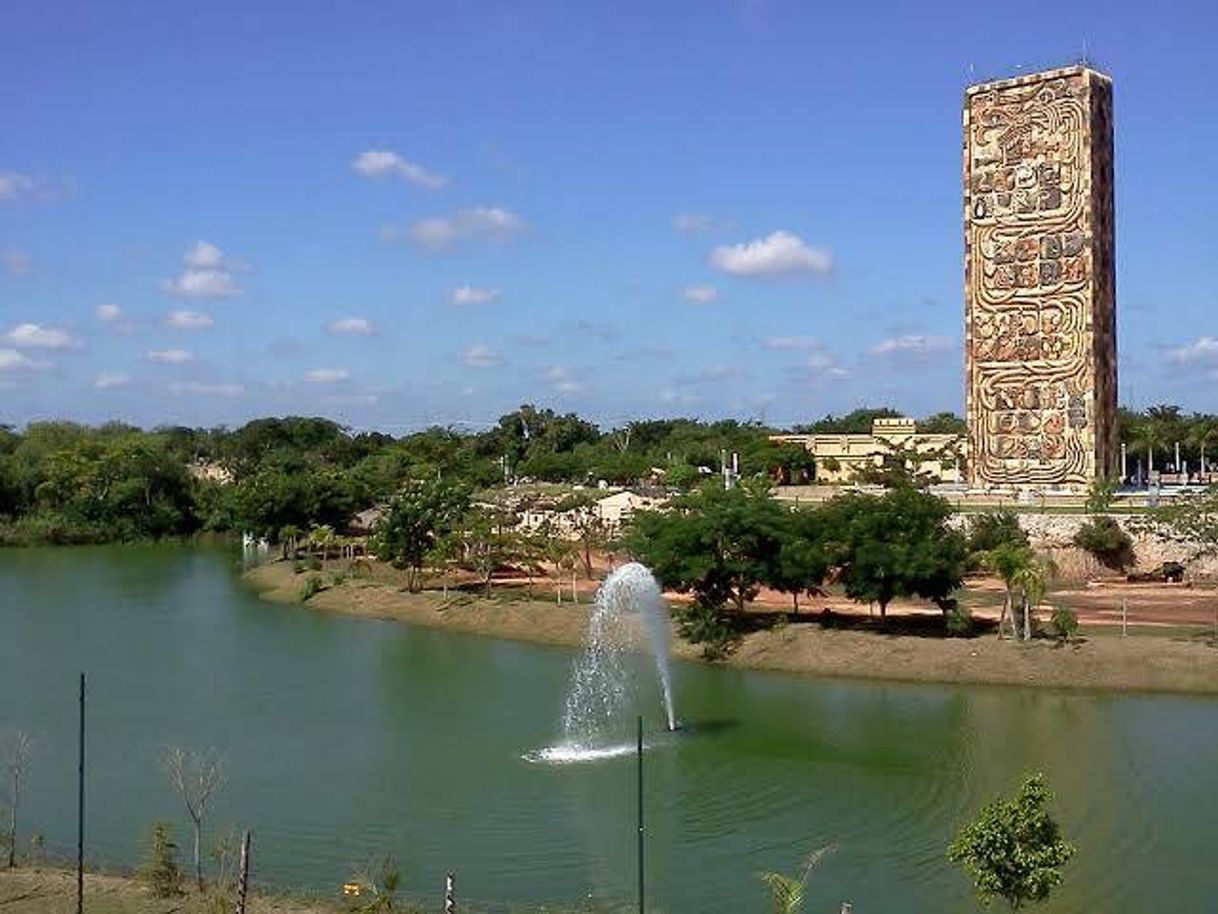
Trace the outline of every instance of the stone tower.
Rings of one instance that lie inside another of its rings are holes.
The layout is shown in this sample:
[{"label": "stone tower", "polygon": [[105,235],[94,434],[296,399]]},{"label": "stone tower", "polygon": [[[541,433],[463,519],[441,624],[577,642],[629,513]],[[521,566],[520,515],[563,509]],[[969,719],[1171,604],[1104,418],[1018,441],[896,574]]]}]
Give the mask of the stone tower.
[{"label": "stone tower", "polygon": [[970,436],[969,479],[973,486],[1085,487],[1097,477],[1115,476],[1119,459],[1117,438],[1112,99],[1110,78],[1082,65],[972,86],[966,91],[963,111],[966,328],[966,412]]}]

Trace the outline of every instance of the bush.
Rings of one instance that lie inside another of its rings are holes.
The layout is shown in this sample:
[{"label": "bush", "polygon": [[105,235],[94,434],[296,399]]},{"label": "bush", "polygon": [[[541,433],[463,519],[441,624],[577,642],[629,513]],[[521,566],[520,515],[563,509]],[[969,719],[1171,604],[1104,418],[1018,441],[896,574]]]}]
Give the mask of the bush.
[{"label": "bush", "polygon": [[1131,538],[1112,517],[1100,516],[1087,521],[1078,531],[1073,539],[1074,545],[1092,555],[1106,567],[1116,570],[1122,569],[1133,563],[1133,542]]},{"label": "bush", "polygon": [[311,571],[318,571],[322,570],[323,566],[321,559],[314,555],[311,555],[307,561],[307,568]]},{"label": "bush", "polygon": [[678,629],[683,638],[691,643],[701,645],[703,658],[711,661],[724,659],[735,647],[740,637],[724,608],[706,605],[700,601],[696,601],[687,608],[680,612],[677,619]]},{"label": "bush", "polygon": [[320,576],[316,574],[310,574],[306,579],[300,591],[300,602],[305,602],[318,593],[325,589],[324,585]]},{"label": "bush", "polygon": [[968,546],[971,553],[988,552],[1002,545],[1011,544],[1022,546],[1029,546],[1029,540],[1025,531],[1021,528],[1017,514],[1008,510],[999,510],[974,515],[970,517],[968,525]]},{"label": "bush", "polygon": [[177,847],[172,838],[171,828],[167,823],[159,822],[152,826],[151,842],[146,860],[140,874],[154,896],[160,898],[168,898],[182,894],[182,874],[177,859]]},{"label": "bush", "polygon": [[1077,636],[1079,625],[1076,612],[1069,608],[1059,606],[1054,609],[1050,622],[1051,629],[1055,638],[1064,643],[1071,641]]},{"label": "bush", "polygon": [[346,580],[346,573],[342,571],[336,571],[331,574],[330,578],[331,586],[340,586],[344,584]]},{"label": "bush", "polygon": [[971,613],[967,608],[957,605],[953,605],[945,612],[945,625],[947,633],[950,637],[970,637],[973,632],[973,618]]},{"label": "bush", "polygon": [[304,562],[298,559],[293,561],[292,567],[295,574],[300,574],[304,572],[306,567]]}]

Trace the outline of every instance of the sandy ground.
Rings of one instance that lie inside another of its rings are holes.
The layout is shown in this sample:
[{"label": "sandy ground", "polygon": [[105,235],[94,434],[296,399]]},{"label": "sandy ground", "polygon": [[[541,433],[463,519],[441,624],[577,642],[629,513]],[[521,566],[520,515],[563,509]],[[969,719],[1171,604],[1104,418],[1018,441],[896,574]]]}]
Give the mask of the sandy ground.
[{"label": "sandy ground", "polygon": [[[1002,591],[996,588],[988,596],[989,608],[977,608],[979,635],[968,639],[943,638],[940,614],[920,607],[893,605],[886,623],[841,599],[816,600],[799,616],[787,616],[789,597],[779,606],[758,605],[749,615],[758,628],[746,634],[726,665],[829,676],[906,681],[1009,684],[1075,688],[1218,693],[1218,650],[1208,644],[1207,629],[1134,627],[1126,638],[1120,635],[1119,626],[1084,623],[1080,642],[1062,647],[1046,639],[1024,644],[997,639],[985,614],[995,617]],[[388,619],[489,636],[567,646],[582,645],[588,617],[590,593],[581,594],[582,604],[522,599],[520,594],[499,586],[500,598],[487,599],[452,590],[447,601],[437,592],[407,594],[389,570],[376,569],[369,578],[350,578],[313,596],[303,607]],[[266,599],[297,604],[305,575],[295,574],[290,563],[274,562],[247,573],[247,579]],[[674,636],[673,657],[698,661],[699,649]],[[816,616],[826,603],[834,607],[833,625],[823,627]],[[1091,614],[1097,617],[1112,595],[1106,593]],[[770,627],[777,614],[790,619],[788,624]],[[1198,599],[1214,600],[1212,591]],[[331,568],[321,574],[329,582]],[[540,583],[535,592],[547,592]]]}]

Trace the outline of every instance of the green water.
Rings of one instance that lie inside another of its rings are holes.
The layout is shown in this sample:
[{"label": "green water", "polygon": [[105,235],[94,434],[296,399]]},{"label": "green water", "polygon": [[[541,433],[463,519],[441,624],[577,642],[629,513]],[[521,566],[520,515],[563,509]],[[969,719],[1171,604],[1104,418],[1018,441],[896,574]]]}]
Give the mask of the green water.
[{"label": "green water", "polygon": [[[74,850],[76,674],[89,675],[88,856],[101,865],[132,865],[149,822],[172,820],[185,844],[185,818],[155,761],[161,746],[219,746],[228,757],[228,782],[210,815],[215,827],[246,823],[255,829],[256,877],[265,884],[331,891],[371,854],[394,853],[411,892],[435,898],[448,868],[456,870],[462,896],[499,902],[630,902],[635,886],[634,760],[629,758],[561,767],[528,763],[522,756],[554,742],[574,653],[261,603],[241,585],[232,556],[216,550],[153,547],[0,551],[0,728],[22,726],[38,739],[24,806],[24,830],[43,832],[52,851]],[[975,911],[968,884],[942,855],[955,830],[990,794],[1013,787],[1026,771],[1043,768],[1057,791],[1060,820],[1081,849],[1050,911],[1211,911],[1218,882],[1209,836],[1218,819],[1218,702],[1206,699],[855,683],[680,665],[674,670],[678,715],[692,727],[677,738],[654,733],[646,761],[649,909],[668,912],[761,911],[764,897],[756,872],[793,869],[803,853],[827,843],[837,846],[813,875],[807,912],[836,912],[844,899],[860,911]],[[659,726],[658,705],[646,695],[649,726]]]}]

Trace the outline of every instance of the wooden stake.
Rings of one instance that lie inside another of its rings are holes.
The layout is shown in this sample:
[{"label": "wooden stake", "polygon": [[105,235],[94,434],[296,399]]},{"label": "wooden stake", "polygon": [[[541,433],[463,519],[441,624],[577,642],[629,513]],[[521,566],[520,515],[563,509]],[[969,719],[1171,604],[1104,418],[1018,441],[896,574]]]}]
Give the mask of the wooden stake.
[{"label": "wooden stake", "polygon": [[250,854],[251,832],[247,829],[243,835],[240,851],[240,863],[235,910],[235,914],[245,914],[248,888],[248,877],[250,861]]}]

